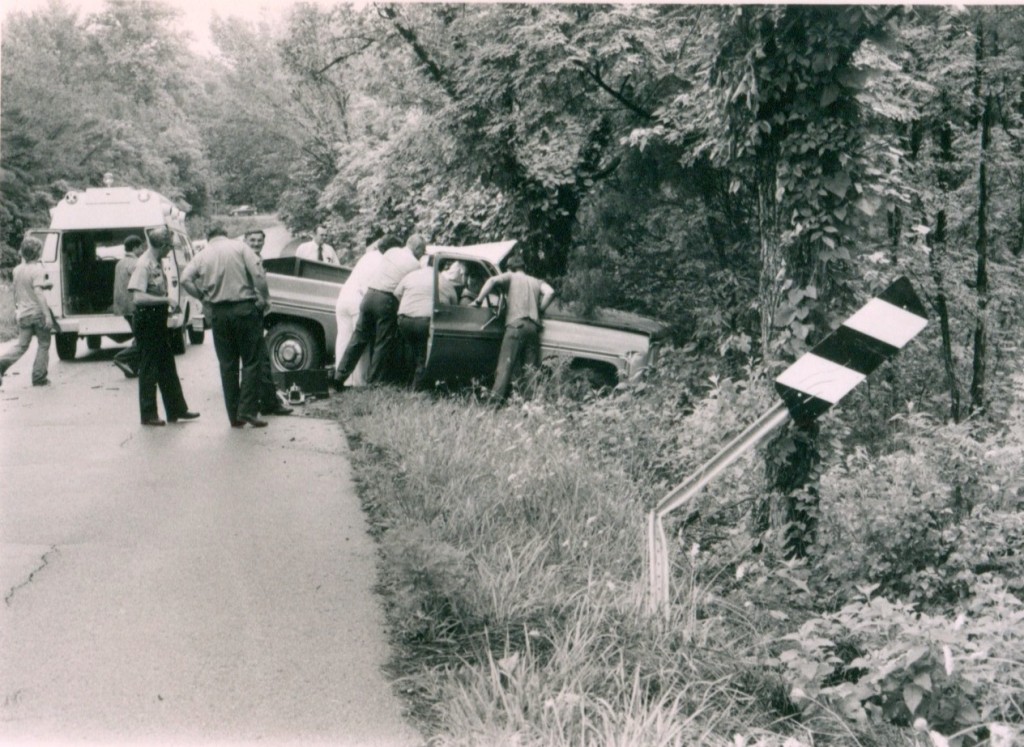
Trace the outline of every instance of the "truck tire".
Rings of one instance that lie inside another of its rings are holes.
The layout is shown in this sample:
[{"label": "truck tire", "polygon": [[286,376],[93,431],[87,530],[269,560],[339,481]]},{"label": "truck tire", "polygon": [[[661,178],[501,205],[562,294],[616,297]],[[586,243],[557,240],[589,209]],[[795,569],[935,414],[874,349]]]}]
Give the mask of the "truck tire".
[{"label": "truck tire", "polygon": [[78,337],[77,333],[60,333],[56,335],[56,340],[55,344],[58,358],[63,361],[69,361],[74,359],[76,355]]},{"label": "truck tire", "polygon": [[266,341],[273,370],[280,371],[294,371],[315,369],[321,365],[324,350],[316,337],[308,328],[294,322],[277,322],[271,327],[267,335]]},{"label": "truck tire", "polygon": [[87,345],[88,349],[92,351],[100,349],[102,342],[102,335],[89,335],[86,337]]},{"label": "truck tire", "polygon": [[184,354],[186,349],[185,334],[185,327],[169,328],[171,350],[174,355],[180,355]]}]

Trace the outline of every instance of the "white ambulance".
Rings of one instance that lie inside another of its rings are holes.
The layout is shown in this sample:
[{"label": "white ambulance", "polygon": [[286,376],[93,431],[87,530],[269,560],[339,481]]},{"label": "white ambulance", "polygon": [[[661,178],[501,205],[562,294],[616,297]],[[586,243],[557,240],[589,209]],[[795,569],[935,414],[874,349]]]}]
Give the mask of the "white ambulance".
[{"label": "white ambulance", "polygon": [[166,227],[173,237],[174,250],[162,261],[170,298],[169,333],[175,354],[184,353],[186,336],[193,345],[204,341],[205,325],[202,304],[184,291],[179,282],[180,274],[194,253],[185,225],[185,213],[165,197],[151,190],[128,187],[105,186],[70,192],[51,211],[50,229],[29,232],[44,242],[42,262],[54,287],[45,294],[61,329],[56,339],[56,350],[61,361],[75,358],[79,338],[85,338],[89,350],[100,348],[103,335],[121,343],[131,337],[130,327],[124,318],[113,310],[114,265],[125,255],[124,242],[129,235],[138,235],[148,245],[148,229]]}]

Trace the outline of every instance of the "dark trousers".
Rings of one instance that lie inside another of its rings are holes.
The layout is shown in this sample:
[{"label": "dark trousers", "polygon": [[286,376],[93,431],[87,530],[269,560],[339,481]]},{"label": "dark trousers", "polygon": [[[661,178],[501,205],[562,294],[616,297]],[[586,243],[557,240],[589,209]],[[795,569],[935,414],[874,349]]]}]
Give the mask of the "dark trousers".
[{"label": "dark trousers", "polygon": [[398,316],[398,325],[408,352],[408,357],[414,368],[412,376],[412,388],[417,391],[423,389],[425,376],[430,330],[430,317],[420,317]]},{"label": "dark trousers", "polygon": [[133,337],[128,348],[124,348],[114,355],[113,359],[128,366],[137,373],[139,369],[139,362],[140,354],[132,315],[125,315],[124,318],[128,323],[132,330]]},{"label": "dark trousers", "polygon": [[256,417],[258,412],[258,393],[260,358],[263,341],[261,314],[253,301],[212,304],[212,328],[215,349],[219,363],[222,386],[227,413],[231,422],[235,422],[239,417]]},{"label": "dark trousers", "polygon": [[134,330],[139,352],[139,402],[141,419],[156,419],[158,415],[156,392],[159,388],[166,416],[170,418],[177,417],[188,411],[178,376],[167,325],[168,313],[167,305],[155,306],[138,306],[133,318]]},{"label": "dark trousers", "polygon": [[525,366],[540,366],[540,326],[529,318],[521,318],[510,323],[506,328],[499,354],[496,375],[492,390],[492,397],[500,403],[507,398],[512,382],[519,377]]},{"label": "dark trousers", "polygon": [[281,404],[277,397],[277,388],[272,376],[273,370],[265,335],[261,335],[259,366],[258,395],[260,413],[268,413],[277,409]]},{"label": "dark trousers", "polygon": [[337,369],[337,378],[343,382],[350,376],[363,353],[369,346],[372,350],[370,367],[367,376],[368,383],[376,383],[388,380],[397,380],[399,376],[400,339],[397,322],[398,300],[392,293],[371,289],[365,294],[360,306],[360,313],[352,336]]}]

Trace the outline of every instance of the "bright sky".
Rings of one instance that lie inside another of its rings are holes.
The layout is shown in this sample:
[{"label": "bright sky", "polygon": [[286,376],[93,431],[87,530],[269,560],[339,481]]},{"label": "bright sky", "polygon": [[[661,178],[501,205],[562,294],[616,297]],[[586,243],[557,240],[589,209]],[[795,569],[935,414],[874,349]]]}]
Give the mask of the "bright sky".
[{"label": "bright sky", "polygon": [[[192,47],[199,53],[213,52],[214,48],[209,36],[209,23],[214,14],[224,17],[237,16],[254,22],[264,18],[271,22],[281,17],[284,11],[296,4],[297,0],[162,0],[166,4],[180,9],[182,13],[178,20],[179,27],[192,35]],[[30,12],[44,9],[51,0],[0,0],[0,19],[13,11]],[[73,10],[78,10],[80,17],[101,10],[105,5],[105,0],[63,0],[64,5]],[[327,6],[337,3],[327,0],[313,0],[317,4]]]}]

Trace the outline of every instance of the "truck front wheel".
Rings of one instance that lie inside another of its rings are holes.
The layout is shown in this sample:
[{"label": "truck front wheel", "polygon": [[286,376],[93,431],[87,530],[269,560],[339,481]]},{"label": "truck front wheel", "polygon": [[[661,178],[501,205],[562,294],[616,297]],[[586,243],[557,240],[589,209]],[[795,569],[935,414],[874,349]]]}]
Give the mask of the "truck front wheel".
[{"label": "truck front wheel", "polygon": [[73,360],[76,356],[78,336],[77,333],[59,333],[56,337],[55,343],[57,354],[59,359],[65,361]]},{"label": "truck front wheel", "polygon": [[310,330],[299,324],[288,322],[278,322],[270,328],[266,340],[273,369],[279,371],[294,371],[314,369],[320,367],[323,356],[322,346]]}]

